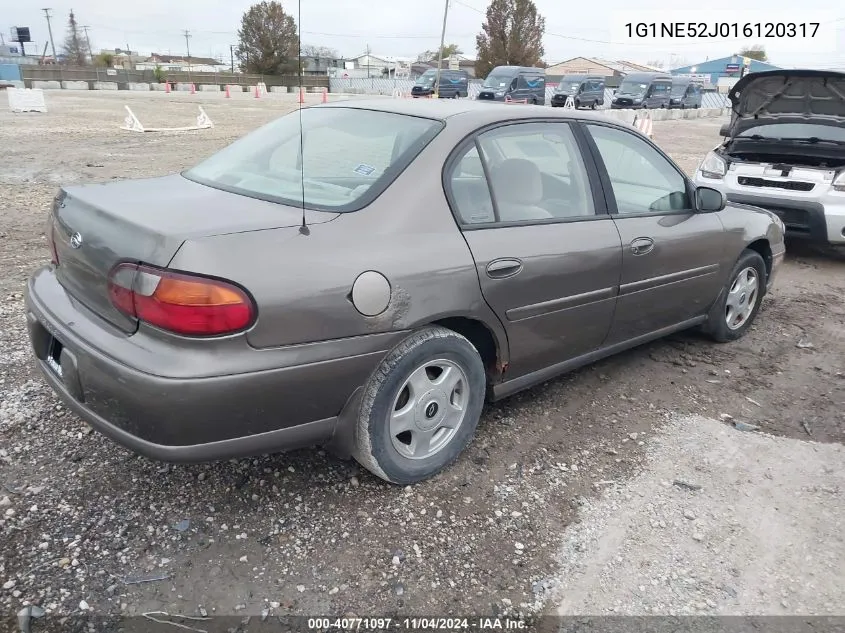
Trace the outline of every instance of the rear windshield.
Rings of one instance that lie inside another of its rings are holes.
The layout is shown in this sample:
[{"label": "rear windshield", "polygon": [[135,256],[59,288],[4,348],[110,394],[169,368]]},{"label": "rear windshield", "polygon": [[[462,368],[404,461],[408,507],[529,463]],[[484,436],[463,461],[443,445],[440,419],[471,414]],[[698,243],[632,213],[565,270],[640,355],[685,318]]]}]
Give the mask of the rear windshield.
[{"label": "rear windshield", "polygon": [[337,107],[318,107],[292,112],[248,134],[183,174],[187,178],[205,185],[243,195],[312,209],[338,212],[353,211],[365,206],[383,191],[443,127],[441,121],[372,110]]},{"label": "rear windshield", "polygon": [[671,91],[672,96],[683,96],[685,93],[689,84],[673,84]]}]

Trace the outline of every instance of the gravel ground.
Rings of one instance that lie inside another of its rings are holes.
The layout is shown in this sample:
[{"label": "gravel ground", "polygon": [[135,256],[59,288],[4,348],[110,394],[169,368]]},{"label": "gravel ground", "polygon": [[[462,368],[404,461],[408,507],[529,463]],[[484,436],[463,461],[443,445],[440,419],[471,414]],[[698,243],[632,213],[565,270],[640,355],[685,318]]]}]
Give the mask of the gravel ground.
[{"label": "gravel ground", "polygon": [[[0,612],[11,617],[24,605],[37,604],[56,614],[76,614],[86,608],[102,614],[131,615],[156,610],[187,614],[481,614],[555,611],[561,599],[565,609],[601,612],[633,597],[641,571],[653,589],[631,601],[632,609],[678,610],[703,602],[709,612],[827,612],[826,602],[842,606],[841,579],[824,568],[829,563],[845,567],[834,523],[842,518],[842,500],[835,479],[842,476],[843,409],[843,264],[791,248],[775,292],[766,300],[753,330],[739,343],[717,346],[688,333],[633,350],[520,394],[485,410],[476,440],[452,469],[410,490],[387,485],[357,467],[314,450],[213,464],[168,466],[134,456],[93,432],[65,410],[42,382],[30,360],[21,297],[27,275],[48,258],[41,227],[58,184],[160,175],[183,169],[251,129],[296,106],[289,97],[223,99],[222,95],[49,94],[47,115],[0,115],[0,346]],[[656,140],[688,170],[717,142],[718,119],[655,123]],[[626,574],[613,593],[602,588],[602,552],[571,555],[567,529],[619,535]],[[183,125],[193,119],[200,101],[217,127],[206,132],[134,135],[119,129],[126,101],[146,125]],[[675,527],[655,528],[655,538],[632,541],[600,504],[617,503],[617,513],[636,521],[680,522],[682,545],[664,539]],[[669,422],[687,414],[720,419],[723,412],[784,440],[731,431],[722,436],[708,422],[693,432],[689,422]],[[660,460],[643,461],[653,436],[663,460],[680,462],[703,490],[693,493],[659,484],[675,475],[660,469]],[[662,580],[671,565],[719,585],[670,599]],[[777,522],[792,550],[773,546],[781,534],[751,523],[754,507],[771,516],[766,500],[789,511]],[[814,575],[815,598],[789,580],[806,580],[797,571],[807,533],[819,540],[811,560],[800,563]],[[629,501],[608,480],[621,483],[636,475],[656,508],[646,520],[638,493]],[[574,561],[592,575],[579,584],[582,597],[558,592]],[[719,453],[742,473],[741,485],[704,462],[705,456]],[[819,485],[796,499],[786,498],[804,485]],[[680,521],[676,512],[689,507],[697,519]],[[723,577],[726,563],[740,573],[729,582]],[[610,499],[595,506],[592,500],[610,487]],[[722,584],[734,588],[738,597],[717,594]],[[704,540],[690,542],[692,529],[700,529]],[[760,541],[746,548],[753,527]],[[673,563],[673,551],[690,561]]]},{"label": "gravel ground", "polygon": [[657,614],[684,615],[845,615],[845,516],[842,496],[845,489],[845,452],[841,445],[812,443],[736,430],[717,420],[697,416],[673,419],[649,445],[643,470],[634,478],[581,508],[578,524],[566,529],[560,555],[560,615],[650,615]]}]

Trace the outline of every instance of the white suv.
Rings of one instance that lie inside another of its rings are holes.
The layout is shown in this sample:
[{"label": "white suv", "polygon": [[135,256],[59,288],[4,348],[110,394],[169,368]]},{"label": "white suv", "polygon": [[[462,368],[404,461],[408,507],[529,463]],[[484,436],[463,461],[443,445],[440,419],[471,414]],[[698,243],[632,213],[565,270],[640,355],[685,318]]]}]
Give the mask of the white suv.
[{"label": "white suv", "polygon": [[729,96],[733,110],[730,123],[722,127],[724,142],[707,154],[695,173],[694,183],[722,190],[729,201],[758,206],[774,212],[784,222],[787,237],[806,239],[816,243],[845,248],[845,74],[826,71],[798,70],[777,70],[747,74],[733,87]]}]

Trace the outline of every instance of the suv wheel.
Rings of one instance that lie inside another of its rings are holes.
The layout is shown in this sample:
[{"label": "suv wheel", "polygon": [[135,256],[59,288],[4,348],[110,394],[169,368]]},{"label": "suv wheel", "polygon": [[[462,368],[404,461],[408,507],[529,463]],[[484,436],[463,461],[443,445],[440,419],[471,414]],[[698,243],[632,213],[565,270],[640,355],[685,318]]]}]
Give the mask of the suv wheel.
[{"label": "suv wheel", "polygon": [[486,388],[486,373],[479,353],[466,337],[445,328],[432,325],[413,333],[387,354],[366,385],[361,404],[355,435],[354,456],[361,465],[388,482],[405,485],[427,479],[455,461],[472,439],[482,411]]},{"label": "suv wheel", "polygon": [[729,280],[711,311],[704,329],[715,341],[722,343],[736,340],[742,337],[751,326],[759,310],[766,286],[767,274],[765,263],[760,254],[751,250],[744,250],[732,271]]}]

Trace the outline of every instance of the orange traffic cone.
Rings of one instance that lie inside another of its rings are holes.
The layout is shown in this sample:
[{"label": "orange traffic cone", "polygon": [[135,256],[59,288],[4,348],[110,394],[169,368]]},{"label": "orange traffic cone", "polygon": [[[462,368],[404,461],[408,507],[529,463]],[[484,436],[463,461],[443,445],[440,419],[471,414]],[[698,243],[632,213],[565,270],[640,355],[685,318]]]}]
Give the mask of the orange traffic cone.
[{"label": "orange traffic cone", "polygon": [[255,88],[254,97],[257,99],[261,98],[260,97],[260,91],[258,85],[256,85]]},{"label": "orange traffic cone", "polygon": [[302,88],[300,88],[299,93],[299,97],[298,102],[299,104],[303,104],[305,103],[304,98],[304,92]]},{"label": "orange traffic cone", "polygon": [[323,90],[322,95],[322,103],[326,103],[328,102],[327,95],[328,90]]},{"label": "orange traffic cone", "polygon": [[171,91],[171,86],[170,82],[165,82],[165,93],[169,94]]},{"label": "orange traffic cone", "polygon": [[231,97],[230,93],[230,89],[229,85],[226,85],[225,88],[225,98],[229,98]]},{"label": "orange traffic cone", "polygon": [[195,84],[191,83],[190,95],[191,94],[196,94],[196,91]]}]

